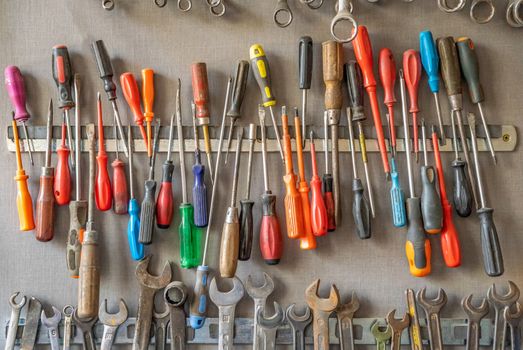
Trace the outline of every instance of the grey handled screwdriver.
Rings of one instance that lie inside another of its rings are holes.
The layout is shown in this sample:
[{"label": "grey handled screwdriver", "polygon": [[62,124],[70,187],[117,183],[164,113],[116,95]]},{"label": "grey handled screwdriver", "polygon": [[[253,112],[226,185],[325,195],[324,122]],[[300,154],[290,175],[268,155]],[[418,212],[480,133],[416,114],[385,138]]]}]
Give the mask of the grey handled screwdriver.
[{"label": "grey handled screwdriver", "polygon": [[250,192],[252,172],[252,165],[254,146],[257,135],[257,129],[256,125],[251,123],[249,127],[248,139],[249,143],[249,150],[247,170],[247,180],[244,199],[240,199],[240,213],[239,217],[240,223],[239,260],[244,261],[249,260],[251,255],[253,239],[253,211],[254,201],[250,199]]},{"label": "grey handled screwdriver", "polygon": [[453,139],[453,145],[455,156],[455,158],[451,164],[454,173],[453,186],[453,201],[455,209],[459,216],[464,217],[468,217],[472,211],[473,199],[469,181],[468,181],[465,169],[466,163],[459,158],[458,140],[454,117],[454,113],[451,113],[451,119]]},{"label": "grey handled screwdriver", "polygon": [[241,107],[245,94],[249,70],[249,62],[244,60],[239,60],[237,66],[235,76],[232,89],[232,97],[231,105],[227,113],[227,117],[231,118],[231,122],[227,142],[225,158],[225,164],[227,164],[229,150],[235,123],[237,119],[241,118]]},{"label": "grey handled screwdriver", "polygon": [[504,266],[501,248],[499,243],[497,230],[493,218],[493,209],[488,207],[487,207],[482,180],[480,171],[476,139],[475,122],[475,116],[471,112],[468,117],[469,127],[471,135],[471,142],[475,166],[475,170],[479,193],[480,201],[480,206],[477,212],[480,222],[481,239],[483,256],[484,268],[487,274],[492,277],[499,276],[504,273]]},{"label": "grey handled screwdriver", "polygon": [[364,189],[360,178],[358,177],[357,172],[355,150],[355,145],[352,126],[352,115],[351,108],[347,106],[347,118],[349,133],[353,174],[352,190],[353,192],[353,207],[352,211],[357,234],[360,239],[367,239],[371,237],[371,213],[367,199],[364,194]]},{"label": "grey handled screwdriver", "polygon": [[421,180],[422,184],[421,203],[421,208],[423,219],[424,228],[427,233],[434,234],[441,232],[442,226],[442,208],[440,199],[436,189],[436,176],[435,169],[431,166],[428,165],[427,149],[426,144],[426,128],[424,119],[421,120],[422,140],[422,148],[424,159],[424,164],[421,168]]},{"label": "grey handled screwdriver", "polygon": [[153,152],[152,156],[149,160],[149,172],[148,179],[146,180],[144,185],[145,189],[144,197],[141,206],[140,223],[139,238],[139,242],[143,244],[148,244],[152,243],[152,238],[154,229],[155,215],[155,197],[157,184],[154,178],[154,171],[156,155],[158,151],[159,134],[160,126],[160,120],[157,118],[157,122],[153,145]]},{"label": "grey handled screwdriver", "polygon": [[313,42],[311,36],[304,36],[299,39],[299,56],[298,60],[299,66],[299,87],[302,91],[302,95],[301,128],[302,126],[301,135],[303,136],[302,147],[305,147],[306,133],[306,123],[307,101],[307,94],[311,87],[313,60]]}]

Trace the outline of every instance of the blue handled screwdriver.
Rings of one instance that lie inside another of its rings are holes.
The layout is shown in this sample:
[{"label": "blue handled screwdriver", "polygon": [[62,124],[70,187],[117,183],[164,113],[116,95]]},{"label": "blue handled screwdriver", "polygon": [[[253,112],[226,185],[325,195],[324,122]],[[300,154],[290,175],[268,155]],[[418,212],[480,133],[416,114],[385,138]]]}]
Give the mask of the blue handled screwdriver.
[{"label": "blue handled screwdriver", "polygon": [[[392,213],[393,225],[396,227],[402,227],[406,225],[405,197],[402,189],[400,184],[399,175],[397,171],[395,160],[393,153],[391,151],[391,173],[390,171],[391,179],[391,188],[390,193]],[[391,128],[389,115],[387,113],[387,121],[389,129]]]},{"label": "blue handled screwdriver", "polygon": [[196,127],[196,108],[193,101],[191,105],[192,109],[192,117],[194,137],[194,145],[195,149],[194,152],[195,162],[192,168],[194,179],[193,187],[192,191],[194,212],[194,225],[197,227],[204,227],[208,225],[207,202],[207,190],[204,182],[205,166],[201,164],[201,159],[199,145],[198,131]]},{"label": "blue handled screwdriver", "polygon": [[128,127],[128,137],[129,159],[129,178],[130,198],[128,206],[129,221],[128,222],[127,231],[128,241],[132,259],[137,261],[144,258],[144,246],[138,240],[140,225],[140,207],[134,195],[133,178],[133,159],[134,143],[132,137],[132,132],[130,124]]}]

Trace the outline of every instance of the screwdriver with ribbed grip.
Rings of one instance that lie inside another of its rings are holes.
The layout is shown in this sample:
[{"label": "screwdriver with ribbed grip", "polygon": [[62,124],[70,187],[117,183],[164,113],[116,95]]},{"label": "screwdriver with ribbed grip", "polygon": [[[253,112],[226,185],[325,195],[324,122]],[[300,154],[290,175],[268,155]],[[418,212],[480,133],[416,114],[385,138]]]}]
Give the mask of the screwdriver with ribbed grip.
[{"label": "screwdriver with ribbed grip", "polygon": [[114,122],[114,126],[115,148],[115,158],[111,164],[113,171],[112,175],[113,209],[114,213],[119,215],[126,214],[128,210],[128,206],[129,198],[127,188],[127,182],[124,168],[124,163],[119,157],[119,143],[116,122]]},{"label": "screwdriver with ribbed grip", "polygon": [[144,258],[144,246],[138,241],[140,226],[140,207],[134,195],[133,159],[134,143],[132,136],[132,129],[130,125],[128,127],[128,135],[129,157],[129,178],[130,198],[128,207],[129,219],[127,227],[127,235],[130,252],[133,260],[138,261]]},{"label": "screwdriver with ribbed grip", "polygon": [[239,252],[238,259],[241,261],[245,261],[249,260],[252,252],[253,234],[254,236],[253,227],[254,224],[253,219],[253,209],[255,202],[250,199],[250,194],[252,171],[252,166],[254,147],[257,135],[257,129],[256,125],[251,123],[249,126],[249,130],[247,138],[249,142],[249,150],[247,170],[245,193],[244,198],[240,200],[240,210],[239,217],[240,225]]},{"label": "screwdriver with ribbed grip", "polygon": [[170,227],[172,221],[174,204],[174,200],[172,188],[172,181],[174,166],[171,155],[172,155],[172,146],[174,127],[174,114],[171,116],[170,123],[168,145],[166,160],[162,166],[162,178],[160,188],[156,202],[156,221],[158,228],[166,229]]},{"label": "screwdriver with ribbed grip", "polygon": [[311,36],[303,36],[299,38],[298,47],[299,55],[298,60],[299,68],[298,66],[299,80],[299,89],[302,90],[302,103],[301,128],[302,126],[301,134],[303,138],[302,148],[305,146],[306,132],[307,101],[308,93],[311,87],[313,62],[313,42]]},{"label": "screwdriver with ribbed grip", "polygon": [[451,111],[451,119],[453,139],[453,145],[455,157],[451,164],[454,176],[453,179],[453,201],[457,214],[462,217],[467,217],[472,213],[473,199],[472,191],[470,187],[470,183],[467,178],[466,169],[467,165],[465,161],[461,160],[459,155],[458,140],[456,129],[454,114]]},{"label": "screwdriver with ribbed grip", "polygon": [[146,68],[141,70],[142,80],[142,97],[144,113],[143,114],[147,127],[147,152],[149,157],[153,156],[152,155],[152,128],[151,126],[154,118],[154,114],[153,110],[155,93],[154,88],[154,70],[150,68]]},{"label": "screwdriver with ribbed grip", "polygon": [[442,226],[442,209],[441,202],[436,189],[436,173],[433,167],[428,165],[428,159],[426,145],[426,128],[424,119],[421,120],[422,138],[422,148],[424,159],[424,164],[420,169],[420,176],[422,184],[421,205],[424,227],[425,231],[430,234],[440,233]]},{"label": "screwdriver with ribbed grip", "polygon": [[141,204],[140,224],[139,237],[139,242],[143,244],[151,244],[154,232],[155,210],[155,199],[157,183],[154,177],[155,160],[158,149],[160,125],[160,120],[157,118],[155,129],[156,127],[153,144],[153,152],[151,157],[149,160],[149,173],[148,178],[145,182],[144,186],[145,190],[143,200]]},{"label": "screwdriver with ribbed grip", "polygon": [[231,105],[227,113],[227,117],[231,119],[227,141],[225,159],[225,164],[227,164],[228,157],[230,145],[232,139],[232,135],[237,118],[238,120],[241,116],[241,108],[245,94],[250,66],[249,61],[241,60],[237,62],[237,66],[234,77],[233,87],[232,89],[233,93],[232,98]]},{"label": "screwdriver with ribbed grip", "polygon": [[201,159],[200,155],[198,131],[196,125],[196,113],[195,104],[191,102],[192,112],[192,119],[194,138],[194,145],[195,149],[194,154],[194,162],[192,170],[194,181],[193,183],[192,194],[194,213],[194,225],[197,227],[206,227],[208,222],[207,201],[207,189],[204,182],[205,166],[201,164]]},{"label": "screwdriver with ribbed grip", "polygon": [[311,193],[311,225],[314,236],[322,236],[326,234],[328,230],[328,225],[327,212],[321,189],[322,182],[318,175],[313,130],[310,133],[310,150],[312,166],[312,177],[310,181]]},{"label": "screwdriver with ribbed grip", "polygon": [[107,167],[107,162],[108,158],[105,149],[104,131],[102,109],[102,105],[100,97],[100,92],[97,96],[98,132],[98,153],[96,157],[97,165],[95,188],[95,199],[98,210],[103,211],[109,210],[112,206],[112,189]]}]

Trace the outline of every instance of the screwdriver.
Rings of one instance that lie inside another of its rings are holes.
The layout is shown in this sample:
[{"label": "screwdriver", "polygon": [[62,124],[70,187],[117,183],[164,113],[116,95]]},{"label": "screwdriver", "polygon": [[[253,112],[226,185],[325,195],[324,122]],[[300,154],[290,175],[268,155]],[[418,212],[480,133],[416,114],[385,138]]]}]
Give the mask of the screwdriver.
[{"label": "screwdriver", "polygon": [[480,205],[477,213],[480,223],[480,233],[482,245],[484,268],[488,276],[493,277],[502,275],[504,272],[504,266],[501,248],[499,242],[497,230],[493,218],[493,209],[487,206],[484,191],[479,164],[477,145],[477,137],[475,129],[475,115],[469,112],[468,120],[471,137],[471,142],[476,176],[480,201]]},{"label": "screwdriver", "polygon": [[267,150],[266,141],[265,118],[265,109],[259,104],[258,113],[260,122],[262,149],[262,155],[264,186],[264,192],[261,197],[262,203],[262,216],[259,234],[260,249],[263,258],[268,265],[274,265],[278,264],[281,258],[283,250],[283,241],[281,233],[280,226],[276,211],[276,197],[269,188],[269,184],[267,166]]},{"label": "screwdriver", "polygon": [[237,268],[239,249],[239,223],[238,208],[236,204],[237,188],[239,173],[241,150],[243,134],[243,128],[239,128],[237,135],[237,144],[234,170],[230,205],[227,210],[226,216],[222,231],[220,249],[219,268],[221,277],[226,278],[231,278],[235,276]]},{"label": "screwdriver", "polygon": [[[397,101],[395,95],[396,69],[396,65],[392,51],[388,48],[384,48],[380,50],[379,57],[378,70],[384,93],[384,103],[387,107],[390,121],[390,139],[392,156],[395,156],[396,152],[396,135],[394,119],[394,106]],[[357,111],[353,110],[353,114],[355,115]]]},{"label": "screwdriver", "polygon": [[145,121],[147,125],[147,152],[149,157],[153,156],[152,155],[152,131],[151,124],[154,118],[153,106],[154,104],[154,97],[155,93],[154,88],[154,73],[153,69],[147,68],[141,70],[142,80],[142,96],[144,112],[143,114]]},{"label": "screwdriver", "polygon": [[155,206],[156,205],[155,200],[156,188],[157,184],[154,178],[154,171],[156,155],[158,151],[160,124],[160,119],[156,119],[156,124],[153,145],[153,152],[151,158],[149,158],[149,173],[148,178],[145,182],[144,187],[144,196],[141,205],[140,221],[139,242],[146,245],[152,243],[152,237],[154,232]]},{"label": "screwdriver", "polygon": [[437,39],[437,45],[441,63],[441,72],[451,107],[451,111],[454,116],[457,123],[461,141],[461,144],[466,163],[465,166],[470,183],[470,187],[472,191],[473,199],[477,208],[479,208],[478,198],[475,181],[471,167],[471,161],[465,132],[463,124],[463,102],[460,69],[458,55],[453,37],[445,37]]},{"label": "screwdriver", "polygon": [[428,165],[428,161],[426,145],[426,128],[424,119],[421,120],[422,136],[422,149],[424,157],[424,165],[420,168],[421,174],[422,189],[421,200],[421,208],[424,226],[425,231],[430,234],[440,233],[442,228],[442,208],[441,201],[439,200],[436,188],[436,174],[434,168]]},{"label": "screwdriver", "polygon": [[172,189],[172,181],[174,166],[171,155],[172,153],[172,146],[174,126],[174,113],[170,120],[169,137],[167,153],[166,159],[162,167],[162,179],[158,196],[156,203],[156,223],[159,228],[166,229],[170,227],[172,221],[174,200]]},{"label": "screwdriver", "polygon": [[130,198],[128,207],[129,219],[127,227],[127,234],[130,251],[132,259],[136,261],[143,259],[144,255],[144,246],[138,241],[140,226],[140,208],[134,195],[133,176],[133,156],[134,144],[132,136],[132,129],[129,124],[128,129],[129,160],[129,176]]},{"label": "screwdriver", "polygon": [[34,164],[33,155],[34,145],[33,140],[29,138],[26,123],[30,117],[30,115],[26,108],[26,96],[24,79],[18,67],[14,66],[7,66],[4,71],[5,83],[10,100],[15,112],[15,120],[22,123],[23,128],[30,160],[32,167]]},{"label": "screwdriver", "polygon": [[351,153],[353,172],[353,180],[352,184],[353,198],[353,206],[352,211],[357,235],[361,239],[367,239],[371,237],[371,213],[367,199],[364,194],[364,189],[362,183],[357,174],[355,150],[355,145],[352,126],[352,116],[351,107],[347,107],[347,112],[346,110],[348,124]]},{"label": "screwdriver", "polygon": [[309,200],[309,192],[310,190],[305,176],[305,172],[303,155],[301,127],[300,119],[297,108],[294,108],[294,115],[295,135],[297,159],[299,174],[299,181],[298,190],[302,207],[303,227],[304,237],[300,241],[300,249],[305,250],[311,250],[317,248],[316,240],[312,231],[311,212],[311,208]]},{"label": "screwdriver", "polygon": [[260,44],[255,44],[251,46],[249,51],[252,69],[261,93],[263,107],[268,107],[271,115],[271,118],[279,149],[281,158],[284,162],[284,155],[279,131],[272,107],[276,105],[276,100],[271,85],[271,80],[269,63],[262,47]]},{"label": "screwdriver", "polygon": [[139,126],[140,132],[144,141],[146,149],[149,149],[148,142],[147,133],[145,128],[143,124],[145,118],[142,112],[140,104],[140,96],[139,92],[138,85],[133,74],[128,72],[124,73],[120,76],[120,82],[122,89],[123,94],[134,116],[135,123]]},{"label": "screwdriver", "polygon": [[[80,107],[80,77],[75,73],[73,82],[74,92],[74,100],[76,101],[75,112],[75,148],[74,148],[76,167],[75,172],[75,200],[71,200],[69,204],[69,230],[66,245],[66,258],[67,268],[71,277],[74,278],[79,278],[79,270],[81,247],[81,242],[83,238],[87,217],[87,209],[88,205],[87,200],[83,200],[81,182],[82,169],[80,157],[81,153],[81,136]],[[95,141],[87,139],[87,143],[93,142]]]},{"label": "screwdriver", "polygon": [[97,167],[95,187],[95,196],[97,209],[101,211],[106,211],[110,209],[112,205],[112,193],[111,184],[107,168],[107,157],[105,149],[102,108],[101,96],[98,92],[97,97],[98,125],[98,153],[96,159],[97,163]]},{"label": "screwdriver", "polygon": [[[212,185],[211,198],[209,210],[209,218],[206,233],[202,259],[201,264],[197,267],[195,286],[193,291],[194,295],[190,306],[190,313],[189,320],[190,326],[194,329],[201,329],[205,323],[208,299],[208,282],[209,268],[206,263],[208,245],[212,223],[215,199],[217,185]],[[229,76],[227,84],[224,104],[221,122],[220,132],[215,171],[216,181],[218,181],[218,175],[219,176],[221,153],[225,129],[225,122],[232,84],[232,78]],[[181,123],[181,116],[180,118],[180,125]]]},{"label": "screwdriver", "polygon": [[204,180],[205,166],[201,164],[198,133],[196,126],[196,111],[195,104],[191,102],[192,112],[192,119],[194,138],[194,148],[195,146],[194,157],[195,160],[192,169],[194,180],[192,191],[192,195],[194,211],[194,225],[197,227],[205,227],[208,221],[207,210],[207,191]]},{"label": "screwdriver", "polygon": [[116,122],[114,124],[114,131],[116,148],[116,157],[111,164],[113,171],[112,181],[113,203],[113,211],[117,214],[121,215],[126,214],[128,210],[128,206],[129,198],[127,190],[127,182],[125,174],[124,165],[123,161],[120,160],[119,155],[119,143],[117,131]]},{"label": "screwdriver", "polygon": [[303,137],[303,142],[301,146],[302,148],[305,147],[306,129],[307,101],[307,94],[311,87],[312,74],[313,62],[313,42],[311,36],[302,36],[299,40],[299,56],[298,60],[299,66],[299,87],[302,92],[302,116],[301,125],[302,127],[301,134]]},{"label": "screwdriver", "polygon": [[201,241],[200,232],[194,225],[194,210],[192,204],[188,202],[187,190],[187,186],[185,174],[185,165],[184,152],[185,150],[183,134],[181,110],[181,101],[180,97],[181,83],[178,78],[176,97],[176,116],[180,166],[182,193],[182,201],[179,206],[180,218],[181,219],[179,227],[181,268],[191,268],[199,265],[200,259],[200,245]]},{"label": "screwdriver", "polygon": [[486,137],[486,141],[492,158],[495,165],[497,162],[495,151],[493,147],[489,130],[487,125],[483,108],[483,102],[485,99],[484,93],[479,76],[479,68],[478,59],[474,44],[470,38],[462,37],[457,39],[456,44],[460,62],[461,70],[467,84],[470,97],[472,103],[477,105],[483,127]]},{"label": "screwdriver", "polygon": [[94,220],[95,166],[95,153],[94,134],[95,132],[93,123],[85,126],[89,143],[89,191],[88,212],[86,228],[83,239],[80,257],[79,270],[78,299],[78,306],[77,310],[78,316],[82,319],[91,319],[98,316],[100,279],[99,271],[98,232],[93,229]]},{"label": "screwdriver", "polygon": [[286,187],[286,194],[284,199],[287,234],[288,238],[296,239],[305,237],[303,214],[303,210],[299,192],[296,187],[297,177],[294,173],[293,167],[291,143],[288,127],[288,117],[286,113],[286,107],[282,106],[281,117],[283,132],[283,143],[285,159],[286,174],[282,177]]},{"label": "screwdriver", "polygon": [[438,177],[441,200],[441,205],[443,209],[443,223],[441,231],[441,248],[445,263],[449,267],[457,267],[461,265],[461,257],[460,244],[457,231],[453,221],[452,212],[452,207],[448,200],[446,190],[443,169],[440,154],[437,134],[433,125],[432,130],[432,141],[434,152],[434,156]]},{"label": "screwdriver", "polygon": [[428,85],[433,95],[434,99],[440,132],[441,140],[442,144],[446,144],[446,137],[443,125],[442,116],[439,98],[439,91],[440,87],[439,84],[440,80],[439,73],[439,58],[435,43],[431,31],[424,31],[419,34],[420,46],[420,54],[423,67],[428,77]]},{"label": "screwdriver", "polygon": [[[405,205],[405,197],[404,192],[401,187],[399,175],[396,168],[395,158],[391,153],[391,160],[390,164],[391,168],[391,185],[390,194],[392,213],[392,217],[393,225],[398,228],[406,225],[407,221]],[[390,119],[387,113],[387,120],[389,128],[391,127],[390,123]]]},{"label": "screwdriver", "polygon": [[343,101],[342,95],[341,84],[343,77],[343,49],[342,44],[331,40],[322,43],[323,78],[325,86],[325,94],[324,101],[327,114],[327,123],[330,128],[331,140],[331,153],[333,181],[334,215],[336,224],[339,225],[341,219],[340,215],[341,211],[340,204],[339,154],[338,143],[338,129]]},{"label": "screwdriver", "polygon": [[328,231],[331,232],[336,229],[336,225],[334,207],[334,201],[332,191],[333,184],[333,180],[332,176],[329,171],[329,165],[328,161],[329,157],[328,150],[328,115],[326,110],[324,113],[324,142],[323,149],[324,147],[325,167],[325,172],[323,176],[323,189],[324,203],[326,207],[327,218],[328,226]]},{"label": "screwdriver", "polygon": [[[64,111],[64,120],[67,126],[67,134],[69,147],[72,151],[72,139],[69,115],[69,110],[73,108],[75,105],[72,94],[71,87],[73,78],[72,69],[67,47],[63,45],[57,45],[52,48],[52,71],[54,80],[58,89],[58,107]],[[72,153],[68,153],[71,157],[71,166],[74,170],[75,166],[74,158]],[[66,204],[70,201],[62,202],[62,203]],[[57,171],[57,177],[59,176]]]},{"label": "screwdriver", "polygon": [[410,156],[409,130],[406,91],[405,81],[403,71],[399,70],[400,81],[401,101],[404,132],[405,151],[407,163],[409,190],[410,196],[406,199],[407,225],[407,233],[406,252],[411,274],[417,277],[422,277],[431,273],[431,247],[430,242],[426,236],[423,227],[420,198],[415,196],[411,161]]},{"label": "screwdriver", "polygon": [[12,124],[14,140],[16,151],[17,168],[16,175],[14,178],[17,184],[17,198],[16,200],[20,226],[20,231],[30,231],[35,228],[33,210],[32,198],[27,185],[27,179],[30,177],[25,173],[22,162],[19,139],[17,126],[14,112],[12,112]]},{"label": "screwdriver", "polygon": [[242,261],[246,261],[250,259],[252,249],[253,237],[253,211],[254,201],[250,199],[250,192],[252,172],[252,165],[254,146],[257,136],[257,129],[256,125],[251,123],[249,126],[249,132],[247,138],[249,142],[249,151],[247,171],[246,182],[247,180],[244,199],[240,199],[240,211],[239,215],[240,227],[239,250],[238,260]]},{"label": "screwdriver", "polygon": [[127,146],[125,142],[125,136],[118,108],[116,101],[117,97],[116,92],[116,86],[113,80],[113,70],[110,58],[105,47],[103,40],[98,40],[92,43],[92,47],[100,77],[104,84],[104,90],[106,93],[108,98],[111,102],[120,137],[126,157],[129,157]]},{"label": "screwdriver", "polygon": [[58,147],[56,151],[58,159],[56,169],[54,180],[54,187],[53,185],[55,200],[58,206],[65,205],[69,204],[70,200],[71,184],[71,176],[69,166],[69,156],[70,152],[69,148],[66,144],[67,126],[65,120],[62,124],[62,130],[61,143]]},{"label": "screwdriver", "polygon": [[390,177],[390,170],[387,152],[377,97],[376,83],[373,70],[373,66],[372,49],[367,28],[364,26],[359,26],[357,36],[352,42],[354,53],[363,74],[363,80],[365,89],[369,97],[378,141],[378,144],[382,160],[383,166],[387,179]]},{"label": "screwdriver", "polygon": [[49,103],[47,119],[46,154],[45,152],[45,166],[41,168],[39,193],[36,202],[36,230],[35,235],[37,240],[45,242],[49,241],[53,238],[54,234],[53,222],[54,218],[54,203],[55,201],[53,191],[54,169],[51,165],[53,120],[53,104],[51,99]]},{"label": "screwdriver", "polygon": [[412,115],[413,137],[413,143],[416,161],[418,163],[419,143],[418,127],[417,116],[419,111],[418,100],[418,96],[419,84],[421,76],[421,60],[418,52],[414,50],[410,49],[403,53],[403,68],[406,85],[408,91],[410,103],[409,111]]},{"label": "screwdriver", "polygon": [[210,114],[208,105],[209,101],[207,70],[206,63],[201,62],[191,64],[192,77],[193,99],[196,106],[196,116],[199,124],[202,128],[204,137],[205,149],[211,182],[214,183],[212,156],[212,150],[209,132]]},{"label": "screwdriver", "polygon": [[[365,178],[366,180],[368,191],[368,196],[372,217],[375,217],[375,208],[373,196],[372,186],[370,179],[367,154],[366,149],[366,142],[362,122],[366,120],[363,104],[364,92],[363,82],[361,70],[357,62],[352,60],[345,64],[345,70],[349,100],[352,116],[352,122],[357,122],[358,136],[362,160],[364,165]],[[395,136],[393,137],[394,132],[391,132],[391,144],[395,141]],[[390,147],[394,155],[395,154],[394,147]]]},{"label": "screwdriver", "polygon": [[451,120],[454,146],[455,160],[451,163],[454,175],[453,188],[453,201],[457,214],[462,217],[468,217],[472,211],[472,203],[473,199],[469,181],[465,172],[466,162],[462,161],[459,156],[458,141],[455,124],[454,113],[451,113]]},{"label": "screwdriver", "polygon": [[227,117],[231,118],[231,122],[228,135],[225,158],[225,164],[227,164],[228,155],[234,127],[236,120],[241,117],[241,107],[245,94],[246,89],[249,70],[249,62],[244,60],[240,60],[237,65],[232,91],[233,91],[232,102],[230,107],[227,113]]},{"label": "screwdriver", "polygon": [[322,236],[327,233],[328,225],[327,212],[321,190],[321,185],[322,183],[318,175],[316,156],[313,131],[310,131],[310,150],[313,175],[310,182],[311,192],[311,225],[314,236]]}]

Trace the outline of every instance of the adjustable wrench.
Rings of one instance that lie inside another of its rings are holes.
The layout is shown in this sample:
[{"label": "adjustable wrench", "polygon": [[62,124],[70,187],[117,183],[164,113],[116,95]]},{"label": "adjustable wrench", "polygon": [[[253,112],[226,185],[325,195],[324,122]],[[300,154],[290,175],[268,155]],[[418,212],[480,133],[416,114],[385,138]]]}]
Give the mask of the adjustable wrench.
[{"label": "adjustable wrench", "polygon": [[394,309],[388,313],[386,317],[386,320],[392,331],[391,343],[390,350],[400,350],[401,346],[401,336],[404,329],[408,327],[410,323],[410,319],[409,314],[406,313],[402,319],[396,319],[395,314],[396,310]]},{"label": "adjustable wrench", "polygon": [[391,339],[392,335],[392,329],[390,325],[386,325],[385,330],[381,330],[379,324],[377,320],[375,320],[371,326],[370,330],[376,341],[376,345],[377,345],[376,349],[379,350],[386,350],[386,343]]},{"label": "adjustable wrench", "polygon": [[295,304],[291,304],[286,311],[286,318],[291,327],[293,331],[293,342],[295,350],[305,350],[305,331],[307,327],[308,327],[312,320],[312,316],[310,308],[306,306],[304,315],[299,316],[294,312]]},{"label": "adjustable wrench", "polygon": [[506,307],[509,307],[519,299],[520,291],[513,281],[508,281],[509,286],[507,294],[502,295],[498,294],[494,283],[487,292],[487,297],[495,310],[494,334],[493,337],[493,350],[504,350],[504,340],[505,330],[507,325],[505,320],[503,317],[503,312]]},{"label": "adjustable wrench", "polygon": [[285,313],[279,303],[274,302],[275,313],[273,316],[266,318],[264,315],[264,310],[260,309],[257,310],[257,320],[258,324],[261,328],[264,339],[264,350],[274,350],[276,346],[276,335],[278,327],[284,323]]},{"label": "adjustable wrench", "polygon": [[72,333],[72,318],[74,310],[73,306],[70,305],[66,305],[63,309],[62,311],[64,315],[64,323],[63,350],[69,350],[70,348],[70,344]]},{"label": "adjustable wrench", "polygon": [[100,305],[99,309],[98,316],[101,322],[104,326],[101,346],[101,350],[109,350],[112,346],[117,333],[118,327],[126,321],[128,317],[128,310],[124,300],[120,299],[118,312],[114,314],[107,313],[107,299],[104,299],[103,303]]},{"label": "adjustable wrench", "polygon": [[180,350],[185,349],[186,337],[186,315],[184,309],[184,305],[187,298],[187,291],[185,285],[179,281],[174,281],[165,287],[164,294],[164,300],[169,309],[170,313],[171,346],[171,350]]},{"label": "adjustable wrench", "polygon": [[353,324],[352,320],[355,312],[359,309],[360,305],[358,298],[354,291],[352,294],[351,300],[348,302],[339,306],[336,310],[337,319],[340,344],[340,350],[354,350],[354,345]]},{"label": "adjustable wrench", "polygon": [[9,302],[11,309],[11,314],[9,322],[7,335],[6,337],[5,350],[13,350],[14,348],[18,327],[19,320],[20,316],[20,312],[26,302],[26,298],[27,297],[23,296],[21,301],[17,305],[15,302],[16,297],[20,294],[20,292],[16,292],[11,295]]},{"label": "adjustable wrench", "polygon": [[313,312],[313,325],[314,347],[315,350],[325,350],[329,349],[329,316],[338,306],[340,298],[338,290],[335,285],[331,285],[329,298],[325,299],[318,296],[318,292],[320,280],[318,279],[311,284],[305,291],[305,298],[307,303]]},{"label": "adjustable wrench", "polygon": [[59,331],[58,327],[62,317],[60,310],[53,306],[52,308],[53,312],[52,316],[48,318],[45,313],[45,309],[41,311],[41,316],[40,318],[42,323],[48,330],[48,334],[52,350],[59,350]]},{"label": "adjustable wrench", "polygon": [[23,330],[20,348],[20,350],[30,350],[34,349],[40,321],[42,308],[42,305],[38,299],[31,297],[29,300],[28,307],[25,319],[25,324]]},{"label": "adjustable wrench", "polygon": [[83,350],[96,350],[95,341],[93,331],[93,327],[99,318],[95,317],[85,320],[79,318],[77,312],[78,308],[75,308],[72,317],[77,327],[82,331],[83,337]]},{"label": "adjustable wrench", "polygon": [[261,345],[263,340],[263,336],[261,331],[258,327],[257,317],[258,313],[258,310],[262,310],[263,315],[267,297],[273,292],[274,288],[274,283],[272,279],[269,275],[264,272],[263,274],[264,278],[263,286],[256,287],[253,285],[251,275],[248,276],[245,282],[245,288],[248,294],[254,301],[254,309],[253,332],[253,350],[258,350],[262,349]]},{"label": "adjustable wrench", "polygon": [[167,332],[169,321],[169,315],[170,311],[168,306],[165,311],[157,314],[156,310],[153,310],[153,322],[155,326],[155,334],[154,332],[155,340],[155,350],[164,350],[166,345],[167,337]]},{"label": "adjustable wrench", "polygon": [[467,315],[467,335],[466,350],[479,350],[480,330],[480,322],[489,312],[489,305],[487,299],[484,298],[479,306],[475,307],[472,303],[473,294],[463,298],[461,303],[463,309]]},{"label": "adjustable wrench", "polygon": [[441,309],[444,307],[447,302],[447,298],[446,294],[444,290],[440,288],[436,299],[427,299],[426,294],[426,288],[422,288],[417,294],[418,301],[424,310],[426,315],[426,321],[428,326],[429,334],[430,350],[443,350],[443,344],[442,340],[440,318],[439,314]]},{"label": "adjustable wrench", "polygon": [[[510,307],[506,307],[503,313],[505,322],[509,325],[510,331],[510,338],[511,350],[521,350],[521,334],[520,323],[523,316],[523,309],[520,303],[516,302],[515,304],[516,310],[515,312],[511,311]],[[503,338],[506,339],[506,336]]]}]

